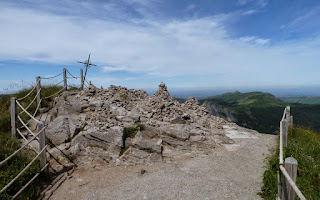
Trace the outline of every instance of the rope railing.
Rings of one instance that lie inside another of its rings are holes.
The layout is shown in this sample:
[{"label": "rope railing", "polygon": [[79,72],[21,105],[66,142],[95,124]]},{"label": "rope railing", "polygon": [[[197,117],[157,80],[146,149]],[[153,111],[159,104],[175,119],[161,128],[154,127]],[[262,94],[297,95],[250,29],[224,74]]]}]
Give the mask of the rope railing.
[{"label": "rope railing", "polygon": [[24,173],[35,161],[44,151],[48,145],[46,145],[37,155],[21,172],[4,187],[0,192],[1,193],[7,189],[9,187]]},{"label": "rope railing", "polygon": [[40,174],[42,172],[48,167],[49,163],[48,163],[39,171],[41,172],[39,172],[31,179],[30,180],[27,184],[18,191],[12,198],[13,199],[15,199],[20,193],[21,195],[21,192],[29,186]]},{"label": "rope railing", "polygon": [[[284,111],[283,116],[280,122],[280,133],[279,138],[280,136],[279,151],[279,168],[282,173],[284,176],[284,180],[282,188],[281,189],[280,180],[280,176],[276,176],[278,177],[278,192],[277,199],[293,200],[296,194],[300,199],[304,200],[306,199],[295,183],[295,179],[297,172],[297,167],[298,163],[297,162],[294,158],[290,157],[285,159],[285,161],[284,162],[283,155],[283,147],[287,147],[288,128],[289,126],[293,126],[293,123],[292,116],[290,116],[290,108],[291,107],[287,106]],[[290,175],[288,172],[286,168],[290,169]],[[294,181],[293,179],[294,176]]]},{"label": "rope railing", "polygon": [[47,99],[56,95],[63,91],[66,87],[66,86],[62,88],[62,89],[55,93],[49,96],[43,98],[43,99]]},{"label": "rope railing", "polygon": [[[41,88],[37,93],[35,97],[34,98],[25,109],[26,110],[34,103],[37,98],[37,97],[41,91]],[[18,114],[20,115],[24,113],[26,111],[22,111]]]},{"label": "rope railing", "polygon": [[39,123],[41,122],[38,120],[27,111],[17,100],[16,103],[25,113],[31,117],[31,119],[35,120],[38,124]]},{"label": "rope railing", "polygon": [[[0,191],[0,193],[4,192],[8,188],[34,163],[36,159],[40,158],[40,164],[41,170],[30,179],[13,197],[13,199],[15,198],[35,180],[40,174],[43,170],[47,168],[49,164],[46,159],[46,154],[45,150],[48,145],[45,145],[45,134],[46,122],[48,117],[48,113],[44,122],[39,121],[42,119],[43,111],[36,119],[36,116],[41,106],[42,100],[48,99],[59,94],[63,91],[67,91],[68,87],[67,80],[72,78],[75,79],[81,78],[81,89],[83,89],[84,81],[82,68],[80,71],[80,77],[77,77],[71,74],[69,70],[63,69],[63,72],[55,76],[49,77],[37,77],[36,85],[32,88],[28,94],[23,97],[18,99],[14,97],[11,98],[11,123],[12,137],[15,138],[18,133],[26,142],[17,150],[9,156],[0,162],[0,166],[2,165],[19,153],[23,149],[28,145],[34,150],[37,154],[29,164],[4,187]],[[63,74],[63,80],[53,86],[57,86],[63,82],[63,87],[58,91],[46,97],[41,97],[41,79],[50,79],[55,78]],[[28,97],[33,93],[36,88],[36,95],[26,107],[23,107],[21,101]],[[33,131],[28,126],[31,121],[36,121],[37,125],[39,131],[36,133],[34,132],[37,128]],[[40,145],[40,150],[39,152],[33,147],[29,144],[34,140],[38,140]],[[31,106],[37,99],[36,109],[32,115],[28,110]],[[31,118],[25,123],[20,116],[24,113]],[[27,130],[27,135],[20,130],[18,129],[24,128]],[[19,120],[22,125],[20,128],[17,127],[17,123]],[[30,140],[28,140],[28,132],[32,136]],[[70,76],[72,77],[67,77],[67,71]],[[18,115],[18,108],[21,109]]]},{"label": "rope railing", "polygon": [[62,72],[54,76],[50,77],[39,77],[42,79],[52,79],[57,77],[61,75],[62,74],[64,73]]},{"label": "rope railing", "polygon": [[17,117],[21,123],[22,123],[24,128],[26,128],[27,131],[33,135],[36,135],[32,132],[34,131],[31,131],[29,127],[24,123],[20,116],[17,116]]},{"label": "rope railing", "polygon": [[34,90],[37,86],[37,84],[38,84],[40,80],[38,80],[36,84],[31,90],[28,94],[23,97],[18,99],[20,101],[24,99],[30,95]]},{"label": "rope railing", "polygon": [[13,157],[28,145],[34,140],[38,137],[45,128],[44,126],[40,131],[29,140],[28,141],[28,142],[23,145],[17,150],[9,156],[4,160],[0,162],[0,166],[2,165]]},{"label": "rope railing", "polygon": [[69,70],[67,70],[67,71],[71,77],[77,79],[82,77],[75,77],[75,76],[71,74]]}]

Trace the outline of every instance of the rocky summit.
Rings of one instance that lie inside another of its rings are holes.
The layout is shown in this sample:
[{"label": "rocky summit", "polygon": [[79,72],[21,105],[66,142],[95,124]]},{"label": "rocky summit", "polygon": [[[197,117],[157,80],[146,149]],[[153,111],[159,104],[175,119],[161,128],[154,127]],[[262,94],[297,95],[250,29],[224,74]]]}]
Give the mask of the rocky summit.
[{"label": "rocky summit", "polygon": [[[194,156],[200,154],[207,154],[211,152],[218,146],[233,143],[233,140],[226,136],[222,126],[230,123],[220,118],[210,115],[206,108],[200,105],[194,97],[190,97],[185,103],[179,103],[170,95],[165,84],[161,83],[157,92],[150,96],[143,90],[128,89],[124,87],[111,85],[108,89],[98,88],[93,85],[79,92],[69,91],[56,98],[50,110],[47,111],[48,125],[46,132],[47,137],[55,147],[48,152],[68,164],[68,159],[72,159],[77,165],[90,166],[94,164],[105,165],[119,165],[148,164],[160,161],[169,162],[173,159],[185,156]],[[56,159],[51,159],[51,166],[59,167]]]}]

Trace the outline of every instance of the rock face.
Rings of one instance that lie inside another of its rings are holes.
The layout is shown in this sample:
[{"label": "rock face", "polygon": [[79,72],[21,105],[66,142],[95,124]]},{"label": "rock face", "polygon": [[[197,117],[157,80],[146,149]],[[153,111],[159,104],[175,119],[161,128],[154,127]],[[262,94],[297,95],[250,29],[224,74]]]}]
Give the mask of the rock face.
[{"label": "rock face", "polygon": [[56,145],[60,145],[66,142],[70,142],[65,149],[67,156],[74,158],[74,162],[79,165],[89,165],[93,162],[101,164],[146,164],[161,161],[169,161],[177,157],[188,155],[196,155],[202,153],[210,153],[218,145],[234,142],[229,138],[224,135],[222,125],[229,123],[222,119],[211,115],[204,106],[199,106],[199,102],[192,96],[185,102],[181,104],[170,95],[165,84],[161,83],[157,92],[149,97],[144,90],[136,90],[118,86],[111,85],[107,90],[100,89],[92,85],[78,93],[74,92],[66,92],[55,100],[55,104],[50,111],[51,120],[46,131],[48,138]]}]

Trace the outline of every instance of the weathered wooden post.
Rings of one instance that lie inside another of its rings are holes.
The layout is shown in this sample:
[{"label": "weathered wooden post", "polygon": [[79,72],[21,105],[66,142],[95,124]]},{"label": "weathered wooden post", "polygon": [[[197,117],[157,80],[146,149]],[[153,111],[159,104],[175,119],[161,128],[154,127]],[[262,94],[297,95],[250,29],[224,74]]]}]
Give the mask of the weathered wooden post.
[{"label": "weathered wooden post", "polygon": [[286,119],[289,123],[290,117],[290,106],[287,106],[286,109]]},{"label": "weathered wooden post", "polygon": [[[37,87],[36,85],[37,93],[37,104],[38,106],[40,102],[41,104],[41,80],[40,76],[37,76],[36,79]],[[39,109],[41,106],[40,104]]]},{"label": "weathered wooden post", "polygon": [[292,128],[293,124],[293,116],[290,116],[290,125]]},{"label": "weathered wooden post", "polygon": [[278,188],[278,192],[277,197],[279,197],[280,199],[281,195],[281,183],[279,171],[278,169],[277,174]]},{"label": "weathered wooden post", "polygon": [[[297,172],[297,168],[298,164],[297,160],[292,157],[289,157],[285,159],[285,168],[288,173],[294,182],[295,184],[296,182]],[[294,200],[295,196],[295,192],[293,188],[291,186],[286,178],[284,178],[283,186],[282,191],[282,200]]]},{"label": "weathered wooden post", "polygon": [[286,120],[282,121],[280,123],[280,128],[282,131],[283,146],[286,147],[287,147],[287,141],[288,133],[287,124]]},{"label": "weathered wooden post", "polygon": [[81,90],[83,90],[84,86],[83,72],[83,69],[80,69],[81,85]]},{"label": "weathered wooden post", "polygon": [[[38,125],[38,130],[42,132],[40,133],[39,137],[40,151],[44,148],[45,148],[45,129],[43,129],[45,126],[43,122],[39,122]],[[47,164],[46,155],[46,150],[44,150],[39,157],[40,159],[40,166],[41,168],[45,166]]]},{"label": "weathered wooden post", "polygon": [[12,138],[15,138],[16,136],[17,119],[17,106],[16,102],[17,98],[16,97],[12,97],[11,100],[11,126]]},{"label": "weathered wooden post", "polygon": [[64,68],[63,71],[64,87],[64,91],[67,91],[67,79],[66,68]]}]

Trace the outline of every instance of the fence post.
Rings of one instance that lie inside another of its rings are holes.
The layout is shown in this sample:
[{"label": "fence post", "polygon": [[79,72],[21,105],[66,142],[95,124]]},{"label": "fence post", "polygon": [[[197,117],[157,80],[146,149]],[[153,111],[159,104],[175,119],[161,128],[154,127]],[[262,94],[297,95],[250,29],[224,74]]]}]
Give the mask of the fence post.
[{"label": "fence post", "polygon": [[[40,102],[41,104],[40,100],[41,102],[41,90],[40,92],[41,88],[41,80],[40,76],[37,76],[36,79],[37,87],[36,85],[37,91],[37,95],[38,93],[37,98],[37,104],[38,106]],[[41,106],[40,104],[39,109]]]},{"label": "fence post", "polygon": [[283,146],[286,147],[287,147],[287,140],[288,134],[288,130],[287,126],[288,124],[286,120],[282,120],[284,121],[281,121],[282,127],[281,125],[282,132]]},{"label": "fence post", "polygon": [[[298,164],[297,160],[292,157],[289,157],[285,159],[285,168],[288,173],[294,182],[296,183],[297,172],[297,168]],[[282,200],[294,200],[295,196],[295,193],[293,189],[285,177],[284,179],[282,191]]]},{"label": "fence post", "polygon": [[293,116],[290,116],[290,126],[293,126]]},{"label": "fence post", "polygon": [[281,195],[281,183],[279,170],[278,169],[277,174],[278,188],[278,192],[277,197],[279,197],[280,199]]},{"label": "fence post", "polygon": [[[39,122],[38,127],[39,132],[41,130],[42,130],[39,136],[40,152],[44,147],[45,149],[45,129],[43,129],[45,126],[43,122]],[[39,157],[40,159],[40,166],[41,168],[45,166],[47,162],[46,155],[46,150],[44,150]]]},{"label": "fence post", "polygon": [[286,109],[286,119],[289,123],[290,117],[290,106],[287,106]]},{"label": "fence post", "polygon": [[64,68],[63,71],[64,87],[65,88],[64,91],[67,91],[67,79],[66,68]]},{"label": "fence post", "polygon": [[81,90],[83,90],[84,86],[83,72],[83,69],[80,69],[81,85]]},{"label": "fence post", "polygon": [[17,98],[16,97],[12,97],[11,100],[11,126],[12,138],[15,138],[16,136],[17,119],[17,106],[16,102]]}]

